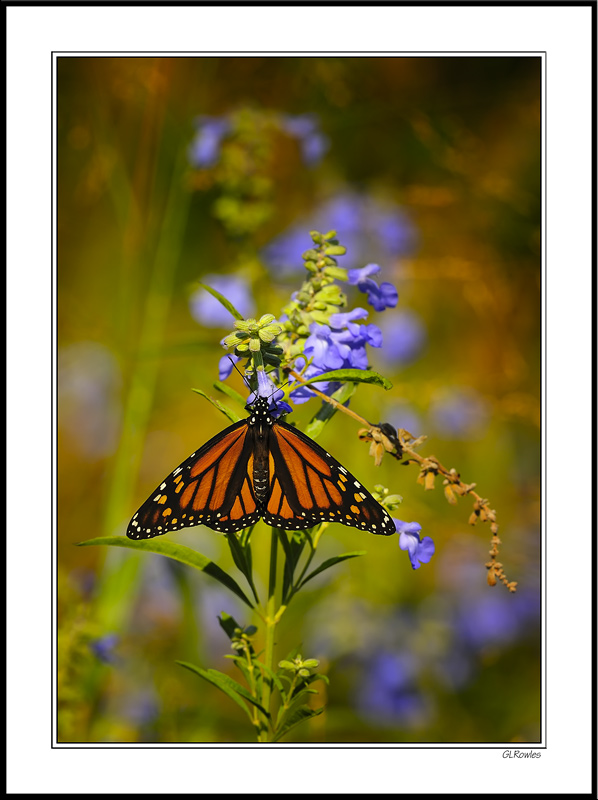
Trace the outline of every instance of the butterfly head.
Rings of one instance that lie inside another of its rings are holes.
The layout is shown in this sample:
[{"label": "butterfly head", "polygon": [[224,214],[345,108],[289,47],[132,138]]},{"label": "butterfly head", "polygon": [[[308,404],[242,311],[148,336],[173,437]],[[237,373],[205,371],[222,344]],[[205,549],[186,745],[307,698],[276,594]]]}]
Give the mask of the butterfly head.
[{"label": "butterfly head", "polygon": [[264,423],[271,426],[275,420],[269,408],[270,401],[267,397],[258,396],[252,403],[247,405],[246,410],[250,413],[247,421],[250,426],[257,426],[261,427]]}]

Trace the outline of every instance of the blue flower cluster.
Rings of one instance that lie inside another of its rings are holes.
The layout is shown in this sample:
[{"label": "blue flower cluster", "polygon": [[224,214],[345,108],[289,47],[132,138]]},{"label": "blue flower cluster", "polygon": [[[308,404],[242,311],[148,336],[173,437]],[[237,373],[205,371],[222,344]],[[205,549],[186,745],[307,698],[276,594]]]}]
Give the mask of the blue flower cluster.
[{"label": "blue flower cluster", "polygon": [[317,165],[329,149],[330,141],[319,129],[319,120],[318,115],[311,113],[296,115],[283,114],[280,119],[281,127],[286,133],[299,141],[304,163],[308,166]]},{"label": "blue flower cluster", "polygon": [[[188,151],[188,157],[191,165],[197,168],[209,168],[215,165],[219,159],[223,140],[234,133],[234,120],[232,115],[215,116],[201,115],[195,118],[196,133]],[[275,114],[274,118],[280,130],[299,141],[303,162],[308,166],[314,166],[318,164],[329,149],[330,141],[319,129],[319,117],[315,114],[308,113],[299,115]]]},{"label": "blue flower cluster", "polygon": [[[296,367],[302,370],[307,360],[312,360],[303,374],[308,379],[331,370],[350,368],[364,370],[368,368],[368,358],[366,346],[379,347],[383,344],[381,330],[374,324],[361,325],[356,321],[368,317],[367,309],[357,308],[348,312],[332,314],[329,319],[330,325],[314,323],[310,326],[310,334],[305,341],[303,352],[305,357],[297,360]],[[305,402],[314,395],[309,386],[297,384],[297,388],[291,390],[290,397],[296,405]],[[323,381],[315,385],[318,390],[330,396],[340,384]]]},{"label": "blue flower cluster", "polygon": [[356,268],[372,256],[381,261],[408,255],[414,250],[417,236],[414,226],[401,207],[393,203],[379,201],[365,194],[344,192],[316,207],[305,217],[299,220],[263,249],[262,256],[266,264],[276,276],[296,274],[301,268],[301,254],[305,249],[305,231],[325,225],[325,229],[334,229],[348,250],[343,262],[348,269]]},{"label": "blue flower cluster", "polygon": [[195,118],[196,133],[188,152],[189,161],[194,167],[203,168],[208,168],[215,165],[219,158],[222,141],[230,132],[232,128],[230,120],[225,117],[218,117],[202,115]]}]

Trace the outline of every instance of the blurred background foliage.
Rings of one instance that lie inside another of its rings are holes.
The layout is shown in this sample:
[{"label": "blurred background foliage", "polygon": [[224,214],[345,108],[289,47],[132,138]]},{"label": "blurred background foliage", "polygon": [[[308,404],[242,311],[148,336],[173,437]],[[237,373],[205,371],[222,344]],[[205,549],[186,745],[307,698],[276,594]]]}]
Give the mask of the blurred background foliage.
[{"label": "blurred background foliage", "polygon": [[[369,552],[307,584],[279,626],[278,658],[300,643],[303,656],[318,658],[331,681],[315,703],[327,702],[326,713],[297,729],[288,742],[535,742],[540,739],[541,643],[540,634],[541,80],[539,59],[526,57],[100,58],[60,57],[57,66],[58,420],[58,737],[62,742],[244,742],[253,736],[241,711],[216,690],[174,664],[175,658],[226,670],[229,644],[215,617],[224,610],[246,624],[252,621],[220,585],[158,556],[72,546],[94,536],[119,534],[158,480],[228,422],[190,388],[212,392],[222,351],[218,342],[232,326],[197,292],[196,281],[226,281],[246,313],[278,313],[303,278],[301,253],[312,245],[307,231],[335,229],[349,251],[339,265],[358,268],[374,260],[399,291],[398,307],[368,317],[386,334],[383,349],[371,351],[372,366],[393,380],[393,391],[361,386],[351,407],[373,422],[386,421],[430,437],[420,451],[455,469],[497,509],[502,562],[518,593],[485,583],[490,534],[486,526],[468,527],[470,504],[447,505],[440,486],[426,493],[415,481],[418,471],[388,458],[376,469],[353,421],[338,414],[321,436],[321,443],[370,487],[381,482],[405,498],[397,516],[418,521],[437,544],[433,561],[414,572],[396,541],[333,525],[322,539],[322,557],[361,548]],[[234,571],[227,546],[215,532],[198,526],[175,536]],[[252,538],[264,576],[269,540],[261,523]],[[292,414],[301,425],[315,413],[320,402],[312,400]],[[356,292],[351,305],[365,304]],[[230,380],[243,393],[238,375]]]}]

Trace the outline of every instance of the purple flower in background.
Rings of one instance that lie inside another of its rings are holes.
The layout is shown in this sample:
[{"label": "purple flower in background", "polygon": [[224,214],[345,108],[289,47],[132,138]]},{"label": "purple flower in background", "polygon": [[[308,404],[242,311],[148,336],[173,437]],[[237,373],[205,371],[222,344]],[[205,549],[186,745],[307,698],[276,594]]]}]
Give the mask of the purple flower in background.
[{"label": "purple flower in background", "polygon": [[420,540],[419,532],[421,531],[421,525],[415,522],[407,523],[397,519],[393,518],[397,532],[399,533],[399,545],[402,550],[407,550],[413,569],[418,569],[421,563],[428,563],[431,559],[435,551],[435,546],[432,538],[427,536]]},{"label": "purple flower in background", "polygon": [[391,255],[401,255],[412,251],[415,243],[415,231],[406,214],[396,207],[389,211],[383,210],[378,204],[370,205],[367,217],[370,228],[383,243],[386,251]]},{"label": "purple flower in background", "polygon": [[363,715],[390,724],[400,723],[412,726],[422,723],[426,714],[426,706],[417,685],[417,664],[411,656],[387,652],[383,652],[378,654],[369,661],[363,671],[357,691],[357,706]]},{"label": "purple flower in background", "polygon": [[321,204],[304,216],[264,248],[262,255],[267,265],[278,275],[290,275],[303,269],[301,254],[312,245],[306,232],[313,229],[324,230],[335,229],[341,242],[347,249],[342,265],[349,269],[358,267],[367,258],[375,258],[384,261],[408,254],[413,251],[416,241],[416,235],[414,227],[403,210],[394,203],[382,202],[368,196],[349,191],[335,196]]},{"label": "purple flower in background", "polygon": [[[251,295],[249,286],[244,278],[234,275],[223,275],[209,274],[202,277],[202,282],[216,290],[229,300],[232,304],[245,318],[249,317],[254,313],[255,307],[254,301]],[[232,320],[230,312],[215,298],[204,289],[198,288],[190,298],[190,306],[191,314],[196,321],[202,325],[209,327],[230,327]]]},{"label": "purple flower in background", "polygon": [[486,402],[472,387],[458,387],[442,391],[432,400],[430,411],[432,424],[437,432],[447,438],[462,439],[475,439],[482,435],[488,420],[488,412]]},{"label": "purple flower in background", "polygon": [[396,400],[386,413],[385,417],[397,430],[401,428],[406,430],[416,437],[421,433],[423,427],[419,415],[408,403],[403,400]]},{"label": "purple flower in background", "polygon": [[97,639],[90,641],[89,646],[92,651],[99,660],[107,664],[113,664],[117,662],[118,658],[114,651],[114,649],[118,643],[120,638],[117,634],[111,633],[103,636]]},{"label": "purple flower in background", "polygon": [[120,367],[117,359],[110,349],[98,342],[80,340],[60,349],[58,355],[58,389],[61,412],[58,417],[58,423],[64,445],[82,458],[92,462],[112,455],[117,446],[122,415],[121,385],[122,381]]},{"label": "purple flower in background", "polygon": [[159,713],[159,704],[154,691],[140,690],[126,696],[121,711],[122,715],[130,722],[139,726],[145,726],[155,720]]},{"label": "purple flower in background", "polygon": [[299,140],[301,146],[302,156],[305,163],[309,166],[317,164],[328,150],[330,145],[330,141],[319,129],[319,120],[317,115],[308,113],[294,116],[292,115],[282,115],[281,122],[282,128],[291,136]]},{"label": "purple flower in background", "polygon": [[382,311],[389,307],[395,307],[398,301],[398,294],[397,290],[391,283],[385,282],[378,285],[371,276],[380,272],[380,267],[376,264],[369,264],[360,269],[350,269],[348,275],[348,282],[353,285],[356,285],[360,291],[367,294],[368,302],[373,306],[376,311]]},{"label": "purple flower in background", "polygon": [[380,358],[388,365],[402,365],[413,361],[419,354],[426,340],[426,329],[419,316],[412,311],[399,311],[385,316],[381,323],[382,332],[384,337],[385,345],[380,354]]},{"label": "purple flower in background", "polygon": [[216,163],[219,157],[222,140],[231,131],[231,124],[226,118],[206,116],[201,116],[195,119],[197,131],[194,139],[189,149],[189,160],[193,166],[203,168],[211,167]]}]

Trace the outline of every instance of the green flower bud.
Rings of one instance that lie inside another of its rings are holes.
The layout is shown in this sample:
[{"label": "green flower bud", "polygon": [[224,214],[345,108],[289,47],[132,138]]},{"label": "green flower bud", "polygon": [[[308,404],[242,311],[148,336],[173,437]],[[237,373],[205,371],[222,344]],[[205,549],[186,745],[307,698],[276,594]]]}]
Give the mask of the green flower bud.
[{"label": "green flower bud", "polygon": [[311,313],[312,320],[321,324],[329,324],[329,318],[330,314],[327,312],[315,310]]},{"label": "green flower bud", "polygon": [[313,273],[317,273],[317,265],[315,261],[311,260],[306,260],[304,264],[305,268],[309,271]]},{"label": "green flower bud", "polygon": [[319,255],[317,251],[313,249],[310,249],[305,251],[302,255],[303,260],[308,260],[315,261],[318,259],[318,255]]},{"label": "green flower bud", "polygon": [[282,660],[278,663],[278,667],[284,669],[290,670],[294,670],[296,666],[292,663],[286,660]]},{"label": "green flower bud", "polygon": [[249,351],[249,346],[247,343],[238,344],[235,350],[236,354],[241,356],[241,357]]},{"label": "green flower bud", "polygon": [[274,321],[276,317],[272,314],[264,314],[260,319],[258,325],[259,323],[260,328],[264,328],[263,327],[268,325]]},{"label": "green flower bud", "polygon": [[314,668],[318,666],[320,662],[316,659],[307,659],[303,662],[303,666],[307,668]]},{"label": "green flower bud", "polygon": [[336,266],[328,266],[323,270],[323,274],[328,277],[346,282],[348,279],[348,271],[344,268]]},{"label": "green flower bud", "polygon": [[335,238],[337,234],[337,230],[331,230],[325,234],[324,233],[323,238],[328,241]]},{"label": "green flower bud", "polygon": [[308,669],[303,669],[303,668],[298,671],[299,676],[304,677],[309,677],[310,674]]},{"label": "green flower bud", "polygon": [[310,232],[310,236],[314,242],[314,243],[318,244],[322,244],[324,242],[325,238],[321,233],[315,230],[311,231]]},{"label": "green flower bud", "polygon": [[245,630],[245,634],[249,636],[253,636],[257,631],[257,627],[254,625],[248,625]]},{"label": "green flower bud", "polygon": [[249,332],[252,326],[256,324],[256,319],[249,319],[247,320],[236,320],[234,323],[234,327],[241,331]]},{"label": "green flower bud", "polygon": [[340,288],[337,284],[329,284],[323,287],[315,294],[315,299],[330,303],[331,302],[338,306],[343,299],[345,298]]},{"label": "green flower bud", "polygon": [[392,509],[399,506],[403,501],[403,497],[397,494],[392,494],[394,495],[389,495],[384,498],[384,506],[388,508],[388,509]]},{"label": "green flower bud", "polygon": [[259,337],[254,338],[252,337],[249,341],[249,350],[254,353],[259,352],[261,349],[261,343]]},{"label": "green flower bud", "polygon": [[339,245],[329,244],[324,250],[324,254],[330,256],[344,255],[347,251],[345,246]]}]

